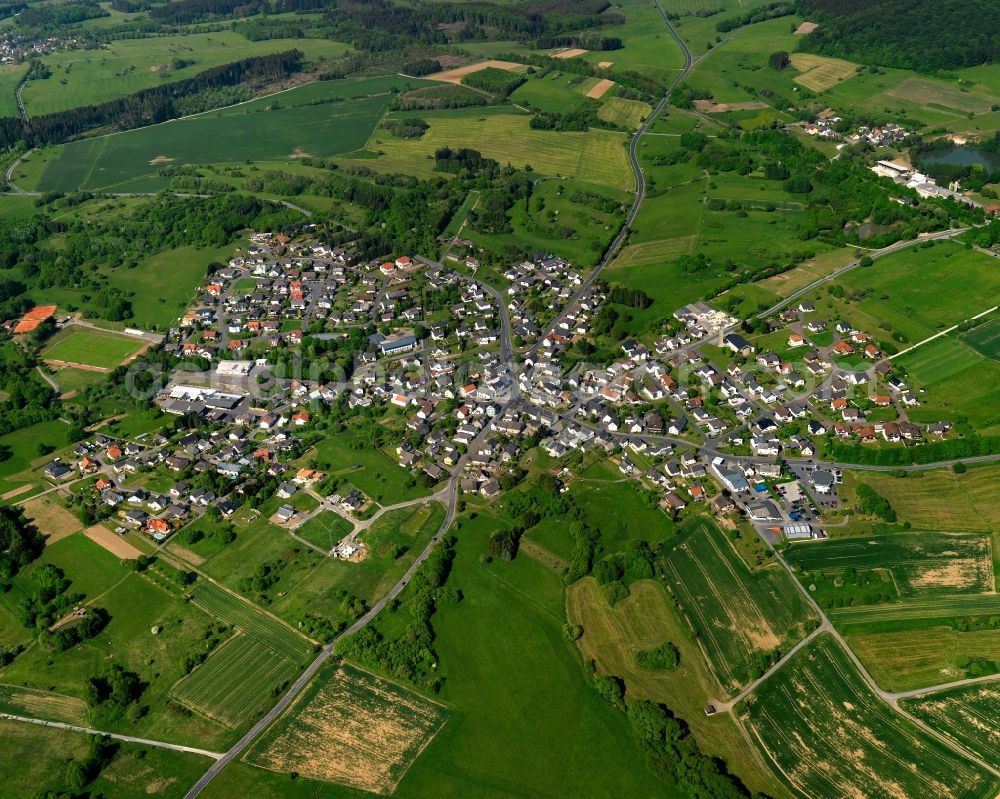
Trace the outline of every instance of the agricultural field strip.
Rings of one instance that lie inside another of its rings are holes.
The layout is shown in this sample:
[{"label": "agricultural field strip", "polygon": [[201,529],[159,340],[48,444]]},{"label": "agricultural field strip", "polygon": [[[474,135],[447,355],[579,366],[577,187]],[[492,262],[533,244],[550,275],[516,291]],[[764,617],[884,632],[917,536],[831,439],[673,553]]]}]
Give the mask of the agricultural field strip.
[{"label": "agricultural field strip", "polygon": [[212,583],[204,582],[194,590],[193,601],[212,615],[240,629],[248,635],[256,638],[273,649],[277,653],[299,664],[311,650],[311,644],[297,633],[280,622],[268,616],[245,601],[230,594]]},{"label": "agricultural field strip", "polygon": [[249,635],[239,634],[221,645],[207,660],[174,686],[172,693],[178,700],[192,709],[231,727],[237,726],[256,708],[271,689],[294,678],[300,669],[295,662],[279,654],[261,641]]},{"label": "agricultural field strip", "polygon": [[957,616],[980,616],[1000,614],[1000,594],[966,594],[962,595],[945,595],[932,598],[908,599],[902,603],[850,607],[827,610],[828,618],[838,626],[924,619],[945,619]]},{"label": "agricultural field strip", "polygon": [[807,571],[829,571],[850,568],[872,569],[885,568],[891,572],[901,595],[920,594],[934,589],[951,594],[967,591],[978,593],[994,593],[995,587],[992,560],[991,539],[986,535],[923,533],[916,532],[887,536],[869,537],[793,545],[785,554],[786,561]]},{"label": "agricultural field strip", "polygon": [[[963,760],[942,743],[904,721],[894,718],[889,708],[863,682],[832,637],[822,637],[799,653],[777,677],[763,684],[746,709],[751,729],[761,746],[791,786],[804,795],[815,797],[854,796],[872,798],[934,796],[943,799],[976,799],[996,794],[997,781]],[[816,734],[818,729],[839,730],[836,736]]]},{"label": "agricultural field strip", "polygon": [[1000,762],[1000,730],[995,723],[1000,716],[1000,690],[997,686],[972,685],[935,695],[923,696],[903,701],[902,706],[915,717],[990,762]]}]

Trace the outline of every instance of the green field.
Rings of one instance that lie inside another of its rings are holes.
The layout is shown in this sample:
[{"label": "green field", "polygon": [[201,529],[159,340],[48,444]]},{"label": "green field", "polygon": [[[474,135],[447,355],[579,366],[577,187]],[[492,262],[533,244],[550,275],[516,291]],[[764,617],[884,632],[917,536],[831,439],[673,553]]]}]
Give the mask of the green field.
[{"label": "green field", "polygon": [[[22,94],[28,114],[35,116],[106,101],[139,90],[192,77],[209,68],[255,56],[295,49],[303,50],[308,60],[316,62],[341,55],[349,49],[346,45],[323,39],[269,40],[252,42],[232,31],[218,31],[209,33],[186,33],[177,35],[115,40],[100,49],[59,52],[44,56],[42,60],[52,71],[50,79],[29,81]],[[189,62],[178,69],[172,64]]]},{"label": "green field", "polygon": [[592,51],[576,57],[594,65],[603,62],[611,62],[614,69],[633,70],[665,82],[672,80],[684,64],[682,51],[665,26],[655,7],[640,0],[625,0],[616,8],[609,9],[605,14],[624,13],[624,24],[612,27],[613,35],[621,38],[624,46],[620,49],[606,52]]},{"label": "green field", "polygon": [[925,393],[921,395],[922,406],[909,413],[912,422],[927,422],[964,416],[979,433],[994,433],[1000,424],[1000,363],[984,356],[966,344],[951,336],[943,336],[901,356],[895,361],[907,371],[915,388],[925,388]]},{"label": "green field", "polygon": [[553,71],[544,77],[529,79],[510,95],[513,103],[544,111],[559,113],[569,113],[580,107],[584,101],[584,97],[578,89],[584,79],[580,76]]},{"label": "green field", "polygon": [[670,550],[664,560],[664,574],[668,584],[705,650],[724,692],[735,693],[750,680],[772,653],[785,650],[807,633],[813,614],[790,578],[783,570],[773,567],[752,573],[731,547],[714,523],[704,518],[690,523],[687,533]]},{"label": "green field", "polygon": [[409,472],[394,461],[382,450],[364,445],[360,432],[348,431],[322,440],[315,446],[315,456],[320,469],[342,478],[382,505],[388,505],[425,496],[430,492],[420,484],[409,485]]},{"label": "green field", "polygon": [[[0,751],[0,768],[5,776],[0,796],[10,799],[39,795],[45,790],[73,791],[63,784],[68,759],[83,758],[88,748],[87,737],[78,733],[12,721],[0,720],[0,733],[5,744]],[[209,759],[201,756],[119,742],[115,754],[96,779],[86,787],[88,794],[109,799],[133,799],[138,796],[146,796],[152,799],[182,799],[190,786],[201,776],[211,763]]]},{"label": "green field", "polygon": [[299,537],[326,551],[330,550],[347,534],[353,529],[353,524],[332,511],[323,511],[295,530],[295,534]]},{"label": "green field", "polygon": [[208,581],[201,581],[193,593],[193,601],[209,613],[240,629],[249,637],[255,638],[280,655],[292,661],[301,661],[311,648],[301,636],[286,626],[245,601],[234,596]]},{"label": "green field", "polygon": [[209,658],[175,686],[171,695],[186,706],[230,728],[235,728],[259,715],[265,704],[273,703],[274,690],[294,679],[299,671],[299,666],[291,660],[277,653],[258,639],[248,635],[240,635],[223,644],[211,654]]},{"label": "green field", "polygon": [[838,628],[849,626],[908,622],[930,619],[946,619],[965,616],[988,616],[1000,613],[1000,594],[989,594],[981,595],[964,594],[950,596],[946,595],[918,599],[890,605],[861,606],[831,609],[828,615]]},{"label": "green field", "polygon": [[999,785],[995,777],[978,768],[895,713],[869,690],[841,649],[830,636],[820,636],[754,693],[744,706],[748,724],[787,782],[801,794],[817,799],[852,796],[874,799],[937,797],[941,799],[983,799],[994,796]]},{"label": "green field", "polygon": [[41,479],[39,475],[33,474],[28,470],[33,466],[44,465],[52,456],[39,456],[38,447],[40,443],[60,447],[66,445],[68,426],[59,419],[49,422],[44,422],[0,436],[0,494],[4,494],[30,482]]},{"label": "green field", "polygon": [[988,762],[995,763],[1000,759],[1000,729],[997,725],[997,720],[1000,716],[1000,692],[994,682],[982,685],[972,685],[943,692],[901,701],[904,708],[936,730],[965,747]]},{"label": "green field", "polygon": [[79,189],[151,192],[167,187],[168,179],[158,173],[166,165],[229,163],[251,160],[285,161],[309,155],[330,156],[362,148],[391,99],[390,89],[422,84],[415,79],[384,77],[349,81],[329,81],[310,84],[258,100],[123,133],[82,140],[65,145],[58,160],[51,162],[40,179],[40,189],[66,191]]},{"label": "green field", "polygon": [[57,335],[41,354],[43,358],[93,366],[110,370],[138,351],[145,344],[141,340],[131,337],[89,329],[70,328],[65,335]]},{"label": "green field", "polygon": [[807,571],[841,572],[846,569],[862,569],[885,568],[891,572],[900,597],[921,596],[929,594],[992,593],[994,589],[991,539],[987,536],[931,533],[925,532],[908,532],[884,536],[849,538],[793,544],[784,555],[788,563]]},{"label": "green field", "polygon": [[971,330],[960,335],[960,340],[986,357],[1000,362],[1000,317],[994,316]]},{"label": "green field", "polygon": [[648,103],[616,97],[609,97],[602,105],[598,113],[599,118],[623,128],[637,128],[651,112],[652,108]]},{"label": "green field", "polygon": [[960,631],[931,620],[914,623],[921,625],[913,629],[891,629],[891,624],[876,624],[845,635],[846,641],[881,688],[894,691],[917,689],[959,680],[972,675],[966,668],[967,663],[980,664],[975,673],[985,673],[993,669],[982,661],[1000,662],[1000,631],[991,629]]},{"label": "green field", "polygon": [[16,100],[16,88],[28,68],[27,62],[20,64],[6,64],[0,65],[0,117],[19,117],[19,110]]},{"label": "green field", "polygon": [[527,114],[509,113],[510,109],[474,109],[420,113],[431,126],[420,139],[399,139],[381,129],[368,144],[368,150],[378,153],[378,158],[364,160],[364,165],[386,172],[396,172],[424,177],[434,176],[433,152],[443,146],[472,148],[489,158],[521,168],[528,164],[541,175],[571,178],[630,191],[634,190],[634,177],[628,163],[625,134],[593,129],[586,132],[567,132],[536,130],[529,127],[530,118]]}]

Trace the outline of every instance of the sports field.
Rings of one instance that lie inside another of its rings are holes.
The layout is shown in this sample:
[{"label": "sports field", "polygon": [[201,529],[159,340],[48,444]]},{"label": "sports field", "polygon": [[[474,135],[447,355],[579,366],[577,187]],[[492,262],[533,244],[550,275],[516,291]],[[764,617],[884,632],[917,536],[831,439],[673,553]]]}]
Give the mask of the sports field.
[{"label": "sports field", "polygon": [[267,615],[245,601],[234,596],[206,580],[201,580],[193,593],[194,602],[212,615],[242,630],[247,636],[258,640],[280,655],[293,661],[299,662],[312,649],[308,642],[287,626]]},{"label": "sports field", "polygon": [[980,685],[972,685],[935,694],[904,700],[900,703],[904,708],[936,730],[957,742],[990,763],[1000,762],[1000,727],[996,724],[1000,714],[1000,684],[991,682]]},{"label": "sports field", "polygon": [[251,719],[265,702],[272,701],[272,690],[295,679],[300,669],[292,660],[280,655],[259,640],[249,635],[239,635],[216,648],[207,660],[174,686],[172,695],[184,705],[230,728],[234,728]]},{"label": "sports field", "polygon": [[793,544],[785,555],[787,562],[806,571],[842,572],[846,568],[860,569],[889,568],[901,597],[921,596],[929,594],[992,593],[994,589],[991,540],[988,536],[915,532],[905,532],[891,535],[841,539]]},{"label": "sports field", "polygon": [[379,154],[378,158],[364,161],[365,165],[379,170],[433,177],[433,152],[444,146],[473,148],[486,157],[520,168],[529,165],[543,175],[567,177],[634,191],[634,177],[628,163],[625,134],[593,129],[586,132],[567,132],[536,130],[529,127],[530,117],[525,114],[469,112],[464,109],[422,114],[430,127],[420,139],[398,139],[379,131],[367,148]]},{"label": "sports field", "polygon": [[43,359],[55,360],[107,369],[112,369],[144,346],[145,342],[136,338],[90,329],[71,328],[65,335],[58,334],[42,352]]},{"label": "sports field", "polygon": [[852,797],[859,799],[984,799],[995,795],[1000,782],[896,714],[869,690],[836,642],[826,634],[816,639],[754,693],[744,707],[750,729],[785,779],[800,794],[817,799]]},{"label": "sports field", "polygon": [[391,794],[414,761],[446,722],[445,708],[402,686],[346,665],[314,682],[244,757],[246,761],[274,771],[295,772],[307,778],[335,783],[376,794]]},{"label": "sports field", "polygon": [[167,179],[157,173],[167,165],[229,163],[250,160],[286,161],[308,155],[329,156],[362,148],[392,97],[390,89],[424,84],[421,80],[385,77],[352,81],[330,81],[314,83],[262,99],[127,132],[78,141],[63,146],[61,158],[49,164],[40,181],[40,190],[111,189],[122,191],[155,191],[167,185]]},{"label": "sports field", "polygon": [[813,614],[787,574],[778,568],[770,568],[752,573],[734,551],[714,523],[700,518],[689,526],[690,532],[665,556],[664,573],[668,584],[702,644],[724,691],[735,693],[751,679],[769,655],[787,648],[805,635]]}]

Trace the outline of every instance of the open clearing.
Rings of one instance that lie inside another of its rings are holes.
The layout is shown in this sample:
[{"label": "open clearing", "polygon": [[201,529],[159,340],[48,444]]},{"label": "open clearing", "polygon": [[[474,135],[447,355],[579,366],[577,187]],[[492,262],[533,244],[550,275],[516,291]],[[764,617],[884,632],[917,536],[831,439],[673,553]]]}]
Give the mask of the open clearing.
[{"label": "open clearing", "polygon": [[788,783],[803,795],[818,799],[924,799],[980,799],[996,795],[997,780],[895,714],[869,690],[834,640],[826,635],[819,637],[762,686],[743,707],[751,730]]},{"label": "open clearing", "polygon": [[142,553],[123,537],[118,535],[102,525],[95,525],[84,531],[84,535],[115,556],[124,559],[137,559]]},{"label": "open clearing", "polygon": [[815,92],[822,92],[857,74],[857,64],[841,59],[803,53],[796,53],[791,56],[792,66],[801,73],[793,78],[795,82]]},{"label": "open clearing", "polygon": [[431,80],[459,84],[464,76],[490,68],[512,71],[522,69],[524,64],[499,60],[490,60],[442,71],[425,76],[425,80]]},{"label": "open clearing", "polygon": [[962,593],[994,593],[991,540],[988,536],[918,532],[907,532],[883,536],[849,538],[793,544],[786,553],[786,561],[807,571],[841,572],[847,568],[863,569],[888,568],[901,597],[940,593],[952,595]]},{"label": "open clearing", "polygon": [[819,26],[817,23],[805,21],[807,22],[802,22],[794,32],[794,35],[806,35],[816,30]]},{"label": "open clearing", "polygon": [[43,359],[106,369],[112,369],[137,352],[144,346],[145,342],[135,338],[91,329],[72,329],[65,335],[59,335],[42,352]]},{"label": "open clearing", "polygon": [[996,724],[1000,714],[1000,684],[984,684],[969,686],[935,694],[904,700],[901,704],[916,717],[928,723],[931,727],[964,746],[990,763],[1000,762],[1000,727]]},{"label": "open clearing", "polygon": [[25,502],[22,506],[25,515],[46,537],[46,544],[50,545],[82,529],[83,525],[78,518],[57,501],[47,496]]},{"label": "open clearing", "polygon": [[689,531],[664,559],[665,578],[706,651],[724,690],[733,693],[751,680],[754,673],[760,670],[761,658],[786,648],[805,635],[813,614],[787,574],[777,566],[751,573],[712,521],[698,519],[689,525]]},{"label": "open clearing", "polygon": [[210,582],[201,580],[193,593],[194,602],[209,613],[238,628],[248,635],[259,640],[281,655],[298,663],[311,649],[309,643],[290,628],[251,605]]},{"label": "open clearing", "polygon": [[349,666],[344,666],[325,679],[317,679],[245,757],[248,762],[272,770],[284,772],[295,771],[304,777],[345,785],[356,789],[385,795],[392,793],[411,765],[445,723],[444,709],[410,690]]},{"label": "open clearing", "polygon": [[249,635],[238,635],[217,648],[204,663],[197,667],[174,687],[172,695],[187,707],[232,729],[250,720],[261,707],[262,703],[272,701],[272,691],[290,682],[299,673],[298,665]]},{"label": "open clearing", "polygon": [[567,49],[552,53],[551,56],[557,59],[569,59],[589,52],[586,49],[574,48]]}]

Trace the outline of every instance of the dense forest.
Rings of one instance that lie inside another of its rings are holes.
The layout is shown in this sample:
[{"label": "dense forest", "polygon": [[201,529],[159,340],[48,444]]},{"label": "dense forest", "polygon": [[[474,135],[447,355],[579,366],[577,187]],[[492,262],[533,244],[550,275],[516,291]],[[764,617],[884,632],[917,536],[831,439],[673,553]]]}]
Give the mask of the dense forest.
[{"label": "dense forest", "polygon": [[21,142],[34,146],[64,142],[92,130],[107,128],[123,130],[159,123],[182,115],[200,93],[214,91],[218,88],[272,82],[285,78],[301,69],[303,54],[296,49],[283,52],[250,58],[206,70],[191,78],[142,90],[106,102],[30,118],[29,122],[9,117],[0,119],[0,148],[12,147]]},{"label": "dense forest", "polygon": [[802,8],[810,18],[820,23],[819,28],[802,39],[800,50],[871,64],[929,72],[980,65],[1000,61],[1000,20],[994,0],[951,0],[945,3],[932,0],[802,0]]}]

